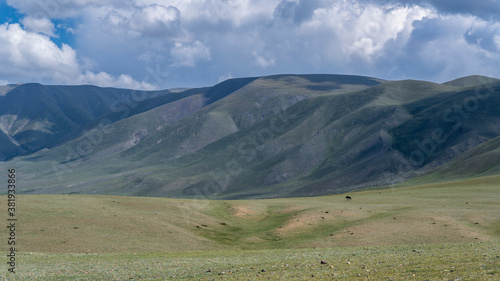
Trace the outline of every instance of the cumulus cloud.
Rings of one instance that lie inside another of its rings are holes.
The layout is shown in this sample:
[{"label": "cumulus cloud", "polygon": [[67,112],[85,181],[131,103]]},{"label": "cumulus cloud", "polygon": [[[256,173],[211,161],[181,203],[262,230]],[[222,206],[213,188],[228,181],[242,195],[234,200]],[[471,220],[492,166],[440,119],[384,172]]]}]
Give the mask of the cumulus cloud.
[{"label": "cumulus cloud", "polygon": [[210,52],[208,48],[204,44],[199,41],[195,41],[193,44],[187,45],[177,42],[176,42],[174,47],[171,51],[171,54],[174,61],[173,66],[177,66],[196,67],[196,61],[203,60],[210,61]]},{"label": "cumulus cloud", "polygon": [[8,5],[15,8],[20,12],[27,15],[39,18],[47,18],[58,19],[72,17],[78,17],[85,8],[92,7],[109,7],[118,8],[133,4],[133,1],[127,0],[7,0]]},{"label": "cumulus cloud", "polygon": [[[36,77],[56,81],[76,80],[91,83],[133,85],[137,87],[154,84],[158,87],[203,86],[214,84],[229,73],[234,77],[287,73],[342,73],[367,75],[388,79],[411,78],[444,81],[465,75],[476,74],[500,76],[500,32],[499,1],[493,0],[476,1],[462,0],[412,0],[406,1],[382,0],[192,0],[6,0],[9,4],[25,15],[23,22],[25,32],[38,40],[30,42],[50,51],[38,64],[49,65],[59,60],[59,72],[22,70]],[[75,32],[73,45],[49,45],[56,34],[63,34],[51,23],[64,18],[77,22],[64,28]],[[13,58],[19,56],[14,47],[10,49]],[[28,58],[36,56],[25,51],[20,53]]]},{"label": "cumulus cloud", "polygon": [[93,84],[103,86],[109,86],[139,88],[151,88],[152,86],[134,81],[130,76],[123,75],[116,78],[103,72],[95,74],[89,70],[83,70],[78,62],[76,51],[68,45],[64,44],[60,48],[45,35],[25,30],[18,24],[10,24],[6,23],[0,26],[0,64],[0,76],[10,81],[37,82],[68,84]]},{"label": "cumulus cloud", "polygon": [[94,19],[96,23],[105,28],[105,31],[115,34],[126,34],[130,36],[143,37],[173,37],[178,36],[181,31],[180,28],[180,13],[177,8],[170,6],[166,7],[161,5],[153,4],[144,7],[136,7],[132,10],[124,10],[120,11],[114,10],[109,11],[103,18],[98,17]]},{"label": "cumulus cloud", "polygon": [[29,77],[31,76],[45,78],[54,79],[69,75],[71,76],[76,74],[78,70],[78,65],[75,51],[67,45],[63,45],[60,49],[48,37],[41,34],[26,31],[18,24],[6,24],[0,25],[0,44],[3,46],[0,49],[0,59],[2,67],[0,70],[3,77],[25,76]]},{"label": "cumulus cloud", "polygon": [[264,69],[271,66],[275,64],[275,60],[272,58],[267,58],[258,54],[258,53],[254,51],[253,53],[252,53],[255,58],[254,64]]},{"label": "cumulus cloud", "polygon": [[24,18],[21,22],[26,30],[37,33],[40,33],[48,35],[52,37],[56,36],[54,32],[55,31],[55,27],[51,20],[47,18],[34,18],[29,16]]},{"label": "cumulus cloud", "polygon": [[461,0],[426,0],[421,2],[428,3],[433,6],[441,12],[448,14],[455,14],[470,15],[478,17],[484,20],[496,19],[500,19],[500,14],[497,12],[500,11],[500,1],[496,0],[483,0],[479,1]]},{"label": "cumulus cloud", "polygon": [[[262,23],[272,17],[273,10],[281,0],[213,0],[209,1],[203,0],[171,0],[167,2],[173,7],[175,7],[181,11],[182,17],[185,20],[196,25],[203,24],[204,29],[214,27],[223,28],[227,24],[226,28],[239,27]],[[136,5],[140,6],[144,6],[156,3],[161,3],[161,1],[155,0],[136,0]]]},{"label": "cumulus cloud", "polygon": [[454,78],[472,74],[479,74],[493,76],[499,76],[495,66],[500,62],[500,57],[497,51],[491,51],[481,44],[481,40],[472,40],[468,34],[477,30],[470,27],[481,26],[486,23],[472,16],[456,15],[442,15],[435,18],[422,20],[414,23],[414,28],[409,39],[406,43],[392,42],[385,47],[383,56],[377,63],[379,69],[384,69],[391,77],[400,78],[416,78],[437,81],[445,81]]},{"label": "cumulus cloud", "polygon": [[180,24],[180,13],[178,9],[171,6],[167,7],[154,4],[141,8],[134,13],[130,21],[130,28],[148,36],[170,36],[174,34],[178,31]]},{"label": "cumulus cloud", "polygon": [[464,36],[467,42],[472,45],[476,45],[485,50],[489,52],[496,52],[500,51],[498,43],[498,37],[500,34],[500,23],[491,24],[487,22],[483,21],[474,21],[468,29]]},{"label": "cumulus cloud", "polygon": [[387,41],[396,39],[397,36],[407,36],[412,31],[414,22],[420,20],[425,17],[432,17],[432,11],[419,6],[411,7],[393,7],[370,5],[360,5],[355,2],[336,2],[338,3],[327,9],[317,10],[312,20],[317,26],[330,28],[338,37],[338,41],[342,46],[343,52],[348,56],[355,55],[360,56],[368,60],[373,59],[384,46]]},{"label": "cumulus cloud", "polygon": [[313,17],[316,10],[327,8],[332,3],[325,0],[283,0],[275,7],[273,15],[276,19],[285,21],[286,22],[301,23],[309,20]]},{"label": "cumulus cloud", "polygon": [[498,12],[500,9],[500,2],[497,0],[483,0],[479,1],[463,0],[408,0],[404,1],[394,0],[359,0],[360,2],[384,5],[388,4],[393,5],[411,6],[415,5],[431,7],[443,15],[466,15],[480,18],[484,20],[499,19],[500,15]]},{"label": "cumulus cloud", "polygon": [[97,74],[90,71],[84,71],[84,73],[79,74],[76,78],[77,84],[91,84],[100,86],[105,87],[115,87],[131,89],[137,89],[152,90],[157,88],[150,84],[145,81],[141,82],[134,80],[131,76],[123,74],[117,77],[111,76],[110,74],[103,72],[97,73]]}]

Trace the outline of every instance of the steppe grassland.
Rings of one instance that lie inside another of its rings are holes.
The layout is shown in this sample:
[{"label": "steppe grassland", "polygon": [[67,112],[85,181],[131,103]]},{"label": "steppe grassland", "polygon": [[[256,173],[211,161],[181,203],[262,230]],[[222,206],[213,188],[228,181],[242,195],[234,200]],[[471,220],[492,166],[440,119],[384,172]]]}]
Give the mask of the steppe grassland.
[{"label": "steppe grassland", "polygon": [[[78,277],[85,280],[164,279],[209,279],[223,277],[227,280],[246,278],[254,280],[269,280],[284,279],[307,280],[313,275],[319,278],[390,278],[430,279],[441,278],[471,280],[494,280],[499,275],[500,231],[500,177],[494,176],[468,180],[394,189],[374,190],[351,193],[353,199],[348,201],[341,195],[320,197],[259,200],[213,201],[176,199],[99,196],[51,195],[22,195],[18,197],[18,272],[15,279],[67,280]],[[2,208],[6,208],[6,200],[1,200]],[[319,264],[322,259],[329,264]]]}]

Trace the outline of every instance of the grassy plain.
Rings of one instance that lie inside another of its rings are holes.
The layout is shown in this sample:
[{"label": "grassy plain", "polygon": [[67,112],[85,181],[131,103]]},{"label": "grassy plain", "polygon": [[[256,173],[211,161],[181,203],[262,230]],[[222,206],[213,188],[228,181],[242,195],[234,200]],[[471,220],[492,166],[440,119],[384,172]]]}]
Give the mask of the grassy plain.
[{"label": "grassy plain", "polygon": [[[439,279],[454,280],[498,280],[500,276],[500,175],[482,178],[393,189],[373,190],[351,193],[352,200],[345,200],[344,195],[318,197],[257,200],[214,201],[136,197],[61,195],[22,195],[17,198],[18,227],[17,232],[18,266],[15,280],[169,280],[174,279],[197,280],[309,280],[313,278],[320,280],[342,279],[347,280],[435,280]],[[4,262],[3,278],[11,280],[12,275],[7,275],[7,267]],[[6,198],[2,197],[0,208],[6,209]],[[7,234],[5,228],[1,231],[4,238]]]},{"label": "grassy plain", "polygon": [[500,242],[473,242],[472,243],[390,246],[349,247],[310,249],[262,250],[200,252],[174,252],[91,254],[71,254],[23,253],[18,257],[20,264],[15,279],[7,278],[12,276],[1,274],[8,280],[498,280],[500,273],[500,260],[499,256]]}]

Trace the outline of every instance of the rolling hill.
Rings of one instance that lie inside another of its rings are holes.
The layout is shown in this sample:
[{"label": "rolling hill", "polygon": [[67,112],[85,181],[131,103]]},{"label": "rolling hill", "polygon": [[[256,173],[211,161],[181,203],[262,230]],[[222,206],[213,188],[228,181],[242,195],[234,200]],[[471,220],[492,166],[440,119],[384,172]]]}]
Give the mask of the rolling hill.
[{"label": "rolling hill", "polygon": [[[415,80],[389,81],[368,77],[341,75],[276,75],[256,78],[230,79],[212,87],[175,92],[165,91],[145,94],[140,102],[122,102],[119,110],[111,108],[111,98],[130,98],[134,93],[127,90],[32,85],[14,87],[0,98],[9,98],[0,111],[3,124],[10,124],[7,116],[28,116],[17,120],[31,120],[18,132],[15,125],[3,126],[0,139],[3,155],[19,156],[2,164],[19,168],[24,193],[77,194],[94,194],[231,199],[309,196],[333,194],[373,186],[389,185],[410,180],[453,180],[456,176],[455,167],[466,169],[472,163],[481,162],[480,168],[470,170],[466,177],[498,174],[497,158],[500,117],[500,83],[495,79],[480,76],[468,77],[441,84]],[[40,95],[37,103],[22,106],[23,95]],[[24,108],[25,113],[14,114],[11,108]]]},{"label": "rolling hill", "polygon": [[[16,280],[212,280],[216,279],[233,280],[304,280],[365,280],[404,279],[433,280],[498,280],[500,260],[498,255],[500,227],[498,182],[500,177],[495,176],[385,190],[353,192],[349,201],[342,195],[261,200],[202,200],[117,196],[63,195],[24,195],[18,197],[20,219],[16,229],[20,234],[16,243]],[[6,270],[2,274],[2,279],[11,280],[13,275]],[[0,200],[0,208],[7,208],[7,200]],[[5,237],[9,237],[9,229],[4,227]]]}]

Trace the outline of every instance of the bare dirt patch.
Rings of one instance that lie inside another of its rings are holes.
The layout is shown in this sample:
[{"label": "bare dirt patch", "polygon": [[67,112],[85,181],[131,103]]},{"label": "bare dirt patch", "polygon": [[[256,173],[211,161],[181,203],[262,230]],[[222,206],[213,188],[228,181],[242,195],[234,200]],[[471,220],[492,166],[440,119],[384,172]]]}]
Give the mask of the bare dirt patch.
[{"label": "bare dirt patch", "polygon": [[257,214],[257,212],[247,205],[236,205],[238,206],[233,206],[232,209],[234,212],[233,216],[234,215],[236,217],[244,217],[251,216]]},{"label": "bare dirt patch", "polygon": [[279,235],[287,235],[299,232],[301,230],[309,228],[314,225],[320,220],[322,219],[317,213],[303,213],[293,217],[282,227],[275,230]]}]

